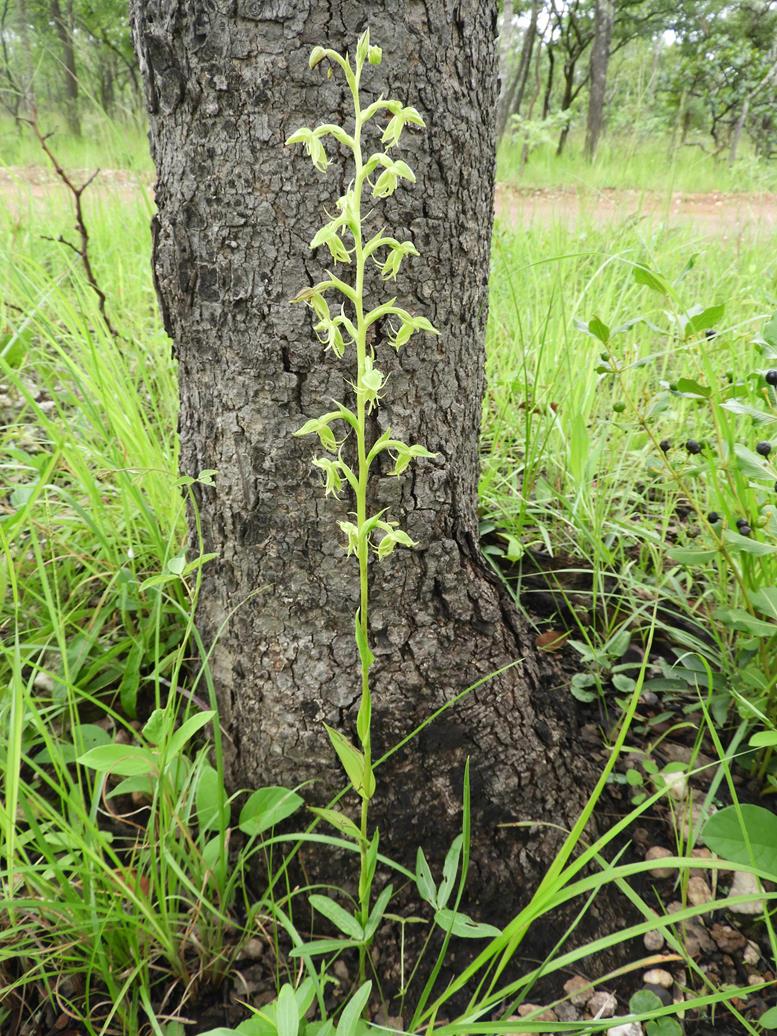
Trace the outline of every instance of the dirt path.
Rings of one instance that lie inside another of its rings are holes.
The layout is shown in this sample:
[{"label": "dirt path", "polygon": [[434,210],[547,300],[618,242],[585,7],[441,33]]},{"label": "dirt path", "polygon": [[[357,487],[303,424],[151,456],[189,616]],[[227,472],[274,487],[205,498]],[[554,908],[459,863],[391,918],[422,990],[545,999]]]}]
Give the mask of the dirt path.
[{"label": "dirt path", "polygon": [[[558,223],[571,229],[580,224],[617,223],[627,219],[654,218],[670,224],[693,224],[696,229],[711,236],[734,237],[744,233],[764,235],[777,234],[777,194],[675,193],[671,195],[634,190],[608,189],[595,191],[572,188],[519,188],[506,184],[498,184],[496,194],[496,216],[509,226],[517,227],[539,223],[548,226]],[[0,198],[11,211],[17,214],[31,201],[48,199],[65,194],[65,189],[44,166],[0,168]],[[117,197],[129,201],[142,191],[151,192],[152,175],[109,169],[101,171],[85,196],[93,200]],[[90,176],[87,170],[73,170],[74,182],[81,183]]]},{"label": "dirt path", "polygon": [[546,225],[558,223],[571,227],[584,222],[598,224],[650,217],[671,224],[693,224],[696,229],[711,236],[733,237],[745,232],[767,235],[777,233],[777,194],[674,193],[670,195],[632,190],[613,189],[581,191],[572,188],[520,189],[504,184],[498,184],[496,196],[497,217],[512,227],[538,223]]}]

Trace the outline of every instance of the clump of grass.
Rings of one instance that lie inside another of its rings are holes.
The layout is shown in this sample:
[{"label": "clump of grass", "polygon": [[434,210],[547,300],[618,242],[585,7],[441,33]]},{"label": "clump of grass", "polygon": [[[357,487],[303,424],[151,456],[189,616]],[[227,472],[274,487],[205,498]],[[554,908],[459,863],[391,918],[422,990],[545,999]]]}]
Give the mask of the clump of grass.
[{"label": "clump of grass", "polygon": [[523,137],[519,131],[511,137],[506,134],[498,158],[498,176],[500,180],[529,188],[571,188],[586,191],[621,189],[662,193],[777,192],[777,163],[760,159],[753,155],[742,155],[732,167],[725,158],[717,159],[696,147],[675,147],[668,136],[663,139],[655,134],[630,136],[611,134],[604,137],[592,163],[584,155],[584,142],[579,132],[573,132],[562,156],[557,156],[555,141],[544,143],[532,150],[528,163],[522,161]]}]

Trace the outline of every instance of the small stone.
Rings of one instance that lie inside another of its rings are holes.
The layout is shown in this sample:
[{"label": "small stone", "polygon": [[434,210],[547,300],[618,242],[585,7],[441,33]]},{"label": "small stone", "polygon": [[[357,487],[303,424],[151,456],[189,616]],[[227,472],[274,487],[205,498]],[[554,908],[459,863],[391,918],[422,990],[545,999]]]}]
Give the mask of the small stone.
[{"label": "small stone", "polygon": [[521,1018],[534,1014],[534,1012],[540,1012],[530,1020],[540,1022],[556,1022],[558,1019],[554,1010],[550,1008],[545,1009],[539,1005],[531,1004],[523,1004],[518,1007],[518,1013]]},{"label": "small stone", "polygon": [[693,877],[689,879],[687,890],[688,901],[694,906],[699,906],[711,902],[712,898],[712,892],[706,880],[702,877]]},{"label": "small stone", "polygon": [[660,930],[652,930],[644,934],[643,942],[646,949],[651,952],[658,952],[665,946],[665,940],[664,936]]},{"label": "small stone", "polygon": [[669,989],[659,985],[651,984],[646,983],[643,988],[653,993],[660,1001],[665,1006],[669,1006],[672,1002],[672,995]]},{"label": "small stone", "polygon": [[[714,883],[717,876],[717,871],[709,868],[692,868],[690,871],[690,877],[703,877],[708,883]],[[694,848],[692,851],[692,857],[696,859],[715,859],[714,855],[709,849],[703,848]]]},{"label": "small stone", "polygon": [[[653,846],[646,851],[645,858],[648,861],[652,861],[672,857],[674,854],[668,849],[658,846]],[[659,879],[663,879],[671,877],[674,872],[674,868],[654,867],[649,872],[652,876]]]},{"label": "small stone", "polygon": [[710,932],[711,936],[715,943],[722,952],[729,953],[735,953],[746,946],[747,941],[744,935],[729,925],[716,923],[711,926]]},{"label": "small stone", "polygon": [[669,990],[672,986],[674,981],[672,974],[665,970],[658,968],[654,968],[643,974],[643,981],[645,984],[659,986]]},{"label": "small stone", "polygon": [[[715,944],[701,921],[697,919],[692,919],[674,926],[674,930],[683,943],[688,954],[692,957],[697,957],[703,953],[709,953],[715,949]],[[673,901],[667,908],[667,912],[671,915],[683,909],[683,904],[678,901]]]},{"label": "small stone", "polygon": [[342,959],[338,959],[334,964],[332,968],[334,975],[342,982],[348,982],[350,979],[350,972],[346,964]]},{"label": "small stone", "polygon": [[265,943],[260,939],[255,937],[248,940],[241,949],[238,955],[238,959],[256,960],[260,959],[264,954],[265,950]]},{"label": "small stone", "polygon": [[762,984],[764,981],[764,977],[756,972],[752,972],[748,977],[747,981],[749,985],[753,986]]},{"label": "small stone", "polygon": [[761,955],[760,947],[754,941],[748,941],[743,954],[743,960],[746,965],[755,966],[760,961]]},{"label": "small stone", "polygon": [[606,1030],[607,1036],[643,1036],[643,1030],[642,1025],[638,1022],[631,1022],[612,1027]]},{"label": "small stone", "polygon": [[608,1018],[613,1016],[616,1012],[617,1008],[617,999],[614,994],[604,991],[598,991],[588,1000],[587,1009],[595,1019]]},{"label": "small stone", "polygon": [[567,1001],[556,1004],[554,1010],[560,1022],[573,1022],[579,1020],[581,1014],[576,1007],[571,1003]]},{"label": "small stone", "polygon": [[43,671],[38,671],[33,679],[33,685],[35,689],[47,693],[53,693],[55,689],[55,682],[51,676]]},{"label": "small stone", "polygon": [[591,982],[580,976],[574,976],[564,983],[563,989],[570,1001],[577,1007],[585,1007],[587,1004],[593,992]]},{"label": "small stone", "polygon": [[685,800],[688,794],[688,779],[686,774],[681,771],[672,771],[668,772],[662,772],[661,776],[666,784],[669,795],[676,801],[681,802]]},{"label": "small stone", "polygon": [[754,894],[754,898],[748,902],[732,905],[728,908],[731,912],[746,915],[755,915],[763,912],[765,905],[764,900],[758,897],[763,893],[757,877],[749,872],[735,871],[733,881],[729,892],[729,896],[737,896]]}]

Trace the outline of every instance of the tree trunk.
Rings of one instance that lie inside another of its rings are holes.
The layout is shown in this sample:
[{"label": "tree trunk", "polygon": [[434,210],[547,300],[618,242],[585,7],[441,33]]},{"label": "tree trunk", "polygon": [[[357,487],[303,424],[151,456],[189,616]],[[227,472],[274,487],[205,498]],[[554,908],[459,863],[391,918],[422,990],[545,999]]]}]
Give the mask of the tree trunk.
[{"label": "tree trunk", "polygon": [[733,128],[729,150],[728,162],[729,166],[733,166],[736,162],[738,154],[738,150],[743,129],[747,119],[750,103],[750,97],[746,97],[741,107],[739,115]]},{"label": "tree trunk", "polygon": [[[357,714],[358,670],[352,630],[359,578],[343,550],[335,520],[345,518],[351,503],[327,500],[311,467],[311,448],[291,433],[346,392],[346,364],[339,368],[311,334],[309,314],[287,300],[320,278],[327,263],[306,246],[345,186],[340,165],[323,177],[282,143],[293,130],[348,115],[342,86],[306,65],[314,44],[351,49],[366,24],[363,4],[329,0],[245,0],[217,8],[207,1],[133,0],[133,27],[146,87],[156,168],[155,268],[162,313],[180,362],[182,466],[190,474],[217,468],[216,488],[201,487],[199,506],[205,549],[220,556],[206,568],[198,620],[207,640],[218,637],[211,659],[235,784],[317,782],[305,793],[321,801],[343,781],[321,723],[352,732]],[[479,551],[476,499],[493,186],[496,85],[495,3],[467,0],[452,7],[444,0],[383,0],[370,5],[371,39],[384,47],[383,64],[364,77],[370,96],[397,96],[420,109],[429,127],[404,149],[418,176],[415,188],[398,192],[374,219],[415,242],[422,256],[389,293],[442,329],[440,338],[417,335],[398,356],[377,341],[382,363],[392,371],[374,435],[387,424],[407,442],[421,442],[440,454],[400,480],[381,476],[374,487],[371,511],[390,506],[420,546],[372,567],[370,633],[375,655],[373,707],[376,757],[468,685],[518,658],[520,664],[463,699],[380,770],[375,809],[385,843],[407,859],[421,843],[444,850],[459,825],[464,760],[472,756],[474,819],[482,896],[502,915],[526,895],[556,835],[498,830],[497,822],[520,818],[571,821],[582,801],[588,769],[573,743],[575,724],[568,694],[543,671],[531,634],[488,572]]]},{"label": "tree trunk", "polygon": [[524,33],[519,61],[518,65],[513,76],[500,97],[497,118],[496,140],[498,145],[504,134],[511,116],[519,112],[522,103],[528,77],[534,45],[537,33],[538,18],[542,0],[533,0],[529,24]]},{"label": "tree trunk", "polygon": [[555,67],[555,50],[551,41],[547,46],[548,66],[543,104],[542,115],[543,120],[547,119],[550,113]]},{"label": "tree trunk", "polygon": [[[564,63],[564,90],[560,107],[560,112],[567,112],[571,107],[574,97],[574,82],[577,58]],[[563,126],[560,133],[556,153],[559,158],[563,153],[570,130],[570,123],[567,121]]]},{"label": "tree trunk", "polygon": [[614,16],[614,0],[596,0],[594,37],[590,62],[590,84],[585,147],[586,156],[590,161],[594,157],[603,127],[608,68]]},{"label": "tree trunk", "polygon": [[21,73],[21,96],[19,102],[19,114],[28,118],[34,110],[36,101],[34,79],[34,60],[30,35],[29,14],[26,0],[18,0],[17,15],[17,23],[21,53],[20,57]]},{"label": "tree trunk", "polygon": [[63,14],[60,0],[51,0],[50,11],[61,46],[66,118],[69,131],[76,136],[82,135],[78,107],[78,96],[79,92],[75,50],[73,35],[73,9],[72,0],[68,0],[67,14]]}]

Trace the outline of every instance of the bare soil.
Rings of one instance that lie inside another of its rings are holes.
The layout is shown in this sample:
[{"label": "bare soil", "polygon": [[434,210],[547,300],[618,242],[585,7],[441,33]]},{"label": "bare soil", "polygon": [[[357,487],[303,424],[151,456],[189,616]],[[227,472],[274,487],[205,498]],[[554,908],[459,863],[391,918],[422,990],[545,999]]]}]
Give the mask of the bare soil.
[{"label": "bare soil", "polygon": [[538,223],[546,226],[558,223],[570,227],[583,223],[619,223],[625,220],[658,219],[670,225],[691,224],[699,231],[711,236],[734,237],[747,232],[767,235],[777,233],[777,194],[763,193],[664,193],[617,189],[587,190],[572,188],[521,188],[498,183],[496,195],[496,216],[512,228]]}]

